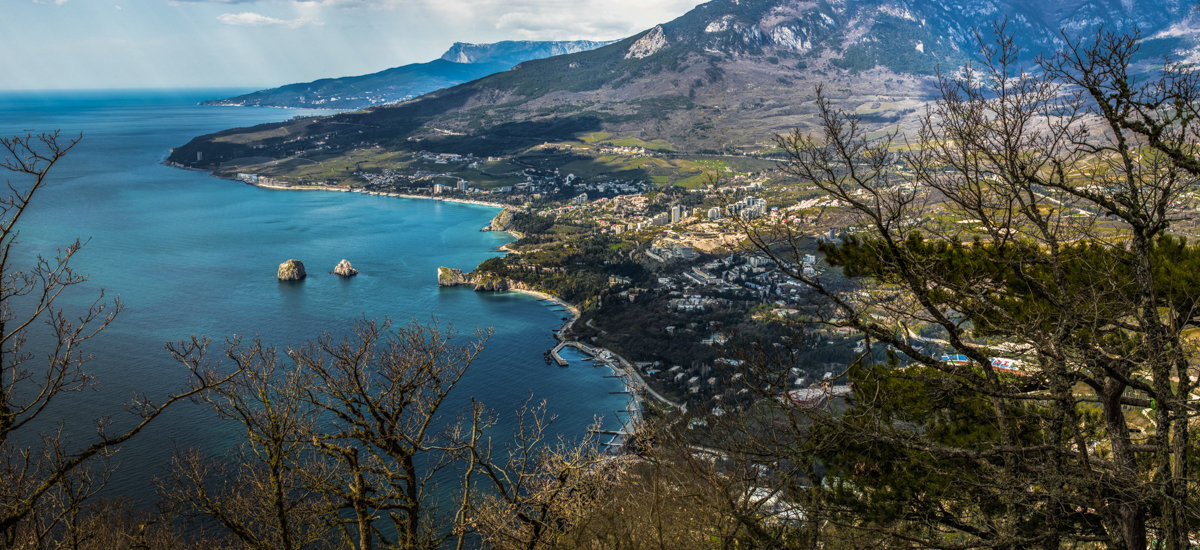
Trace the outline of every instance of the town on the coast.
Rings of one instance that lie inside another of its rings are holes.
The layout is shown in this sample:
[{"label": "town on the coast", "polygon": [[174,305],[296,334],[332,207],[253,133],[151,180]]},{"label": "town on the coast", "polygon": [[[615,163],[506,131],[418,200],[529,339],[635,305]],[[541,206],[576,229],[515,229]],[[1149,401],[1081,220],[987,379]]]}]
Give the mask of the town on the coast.
[{"label": "town on the coast", "polygon": [[[568,366],[558,352],[567,345],[587,355],[591,366],[606,366],[624,380],[638,411],[647,404],[650,415],[677,410],[702,418],[752,403],[741,369],[748,344],[764,339],[797,355],[781,395],[799,406],[817,406],[850,391],[842,374],[848,361],[865,350],[862,334],[850,328],[830,326],[818,310],[810,288],[780,269],[781,258],[771,258],[750,244],[746,232],[779,224],[801,233],[802,252],[790,259],[804,275],[842,277],[821,260],[820,243],[839,244],[843,235],[855,230],[842,204],[779,169],[780,156],[767,154],[687,156],[640,146],[546,142],[519,155],[478,157],[470,153],[418,152],[387,167],[358,171],[330,180],[238,173],[228,175],[252,185],[281,190],[328,190],[401,198],[418,198],[494,206],[502,209],[484,231],[508,231],[518,238],[502,248],[506,255],[489,259],[479,266],[446,266],[439,270],[436,283],[446,286],[468,285],[482,291],[519,291],[564,305],[571,315],[555,335],[562,343],[546,353],[546,363]],[[798,340],[796,327],[804,327]]]},{"label": "town on the coast", "polygon": [[[603,0],[598,2],[476,2],[191,0],[143,3],[136,10],[67,0],[14,2],[0,110],[31,129],[0,138],[0,548],[823,549],[828,548],[1183,550],[1200,547],[1200,0]],[[326,78],[207,98],[218,89],[58,93],[64,80],[93,68],[124,78],[145,67],[140,86],[163,85],[173,70],[226,86],[297,75]],[[382,68],[456,40],[438,59]],[[105,332],[127,303],[135,324]]]},{"label": "town on the coast", "polygon": [[[593,366],[607,366],[624,381],[638,412],[647,404],[649,414],[688,410],[691,417],[719,416],[759,399],[746,387],[742,365],[751,346],[766,344],[789,356],[788,375],[775,390],[784,401],[803,407],[819,406],[851,392],[844,375],[847,364],[868,350],[864,334],[829,315],[810,285],[797,280],[797,274],[822,280],[830,291],[864,302],[864,293],[887,294],[886,289],[852,284],[825,262],[819,246],[837,244],[860,229],[846,203],[780,169],[783,158],[778,151],[735,154],[681,155],[629,139],[616,146],[600,137],[592,142],[544,143],[514,156],[496,156],[420,151],[381,165],[320,179],[305,174],[280,177],[247,173],[226,174],[249,184],[276,189],[338,191],[489,205],[502,209],[484,231],[508,231],[518,238],[502,248],[507,253],[476,266],[446,266],[438,272],[437,283],[444,286],[470,285],[477,290],[527,292],[566,306],[572,317],[555,335],[562,343],[546,354],[547,363],[568,365],[557,353],[566,345],[582,351]],[[952,362],[959,358],[934,326],[910,326],[904,328],[914,348]],[[888,178],[892,191],[919,193],[910,169],[898,160]],[[763,249],[762,234],[786,230],[791,248],[776,255]],[[991,361],[1005,371],[1023,375],[1023,364],[999,355]],[[947,223],[970,231],[972,221],[949,217]],[[882,358],[896,350],[875,343],[871,351]],[[1200,204],[1190,192],[1180,197],[1190,209]],[[1096,215],[1080,208],[1079,217]]]}]

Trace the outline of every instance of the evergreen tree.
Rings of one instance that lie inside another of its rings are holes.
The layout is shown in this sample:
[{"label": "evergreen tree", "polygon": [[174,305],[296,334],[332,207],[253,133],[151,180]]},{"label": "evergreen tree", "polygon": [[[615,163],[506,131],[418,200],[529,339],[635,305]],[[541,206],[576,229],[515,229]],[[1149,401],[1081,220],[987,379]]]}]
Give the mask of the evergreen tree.
[{"label": "evergreen tree", "polygon": [[[939,97],[915,136],[872,138],[853,115],[834,110],[819,92],[820,136],[793,133],[778,140],[789,156],[784,170],[818,186],[854,211],[860,231],[822,249],[830,263],[866,283],[855,292],[842,292],[803,271],[794,244],[800,236],[787,226],[749,225],[752,241],[792,277],[811,286],[836,309],[834,324],[851,327],[903,354],[909,366],[863,364],[849,371],[855,388],[849,412],[826,420],[809,443],[828,470],[835,525],[921,546],[1058,547],[1067,543],[1094,542],[1113,548],[1145,548],[1152,540],[1166,548],[1185,548],[1199,523],[1191,432],[1198,358],[1188,332],[1200,325],[1196,276],[1200,250],[1174,228],[1200,171],[1195,123],[1200,83],[1194,70],[1171,64],[1142,85],[1130,73],[1138,37],[1102,33],[1091,43],[1069,41],[1062,53],[1040,60],[1036,71],[1018,64],[1017,47],[998,24],[995,44],[980,39],[984,62],[938,80]],[[940,335],[935,345],[914,335],[933,329]],[[965,355],[966,361],[945,361],[941,352]],[[1012,375],[997,358],[1022,366]]]}]

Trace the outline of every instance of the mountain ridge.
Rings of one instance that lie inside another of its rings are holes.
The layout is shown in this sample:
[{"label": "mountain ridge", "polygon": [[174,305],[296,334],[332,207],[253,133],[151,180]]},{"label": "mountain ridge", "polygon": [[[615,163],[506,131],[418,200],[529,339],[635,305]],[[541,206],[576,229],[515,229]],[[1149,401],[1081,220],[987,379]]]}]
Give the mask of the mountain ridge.
[{"label": "mountain ridge", "polygon": [[[393,106],[254,129],[229,131],[202,137],[176,150],[171,161],[210,170],[256,158],[285,159],[301,155],[332,155],[366,146],[394,150],[509,154],[544,142],[569,141],[597,132],[661,145],[661,149],[682,153],[755,152],[772,148],[774,134],[812,125],[814,89],[819,82],[835,105],[882,127],[913,123],[932,94],[933,75],[941,67],[958,67],[974,58],[975,30],[1007,18],[1007,29],[1025,48],[1028,57],[1061,48],[1066,36],[1083,36],[1101,27],[1125,33],[1138,26],[1148,36],[1191,17],[1192,2],[1132,0],[1066,1],[1051,5],[1024,0],[957,1],[843,0],[837,2],[786,0],[713,0],[677,18],[597,49],[524,62],[509,70]],[[1179,43],[1155,43],[1155,48],[1173,51],[1196,41],[1190,36],[1165,38]]]},{"label": "mountain ridge", "polygon": [[319,79],[311,82],[297,83],[261,90],[229,98],[204,101],[202,105],[350,109],[358,109],[401,101],[507,70],[524,61],[576,52],[603,46],[606,42],[578,40],[574,41],[507,41],[485,44],[456,42],[440,58],[427,62],[409,64],[363,75]]}]

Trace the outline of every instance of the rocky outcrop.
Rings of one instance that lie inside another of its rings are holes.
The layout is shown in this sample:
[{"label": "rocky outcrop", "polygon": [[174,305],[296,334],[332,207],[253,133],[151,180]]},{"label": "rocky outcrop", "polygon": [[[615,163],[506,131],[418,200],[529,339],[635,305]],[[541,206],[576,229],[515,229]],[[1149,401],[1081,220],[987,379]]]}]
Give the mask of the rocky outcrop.
[{"label": "rocky outcrop", "polygon": [[459,269],[444,267],[438,267],[438,286],[457,286],[461,285],[472,284],[469,280],[469,274],[465,274]]},{"label": "rocky outcrop", "polygon": [[657,25],[631,45],[624,57],[626,59],[642,59],[658,52],[665,48],[669,45],[663,31],[663,26]]},{"label": "rocky outcrop", "polygon": [[352,267],[351,263],[347,259],[342,259],[333,270],[333,273],[339,276],[346,278],[355,276],[358,274],[358,270]]},{"label": "rocky outcrop", "polygon": [[277,272],[277,278],[281,281],[300,281],[307,277],[304,265],[299,259],[289,259],[279,265]]},{"label": "rocky outcrop", "polygon": [[504,208],[493,218],[488,226],[483,229],[487,231],[507,231],[513,219],[513,211],[508,208]]},{"label": "rocky outcrop", "polygon": [[483,277],[475,283],[474,287],[475,291],[497,291],[522,290],[530,290],[530,287],[523,282],[515,281],[506,278],[496,277]]},{"label": "rocky outcrop", "polygon": [[460,286],[471,286],[477,291],[533,290],[526,283],[496,276],[489,273],[479,274],[472,272],[465,273],[459,269],[444,267],[438,267],[438,285],[443,287]]},{"label": "rocky outcrop", "polygon": [[474,64],[497,63],[511,66],[525,61],[596,49],[612,42],[576,41],[535,42],[525,41],[508,41],[486,44],[476,44],[456,42],[441,56],[442,60],[458,63],[470,63]]}]

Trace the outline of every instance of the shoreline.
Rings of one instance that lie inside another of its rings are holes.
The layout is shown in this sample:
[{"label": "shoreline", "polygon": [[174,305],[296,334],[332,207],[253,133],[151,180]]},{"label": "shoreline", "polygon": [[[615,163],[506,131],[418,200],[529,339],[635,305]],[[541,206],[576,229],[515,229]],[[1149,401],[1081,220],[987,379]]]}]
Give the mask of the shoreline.
[{"label": "shoreline", "polygon": [[512,208],[509,204],[481,200],[453,197],[441,197],[429,195],[425,195],[358,190],[358,189],[332,187],[328,186],[298,186],[263,183],[252,183],[237,179],[231,179],[231,181],[238,181],[254,187],[271,190],[288,191],[320,191],[362,194],[394,198],[419,199],[483,206],[503,209]]},{"label": "shoreline", "polygon": [[532,296],[541,299],[552,302],[565,308],[571,313],[572,318],[565,322],[563,326],[555,332],[560,333],[567,328],[576,320],[580,317],[580,310],[575,306],[553,295],[541,291],[524,289],[510,289],[507,291],[520,293]]},{"label": "shoreline", "polygon": [[[683,406],[668,399],[652,390],[633,365],[620,355],[606,348],[594,348],[611,354],[616,360],[608,364],[612,373],[622,379],[624,385],[630,396],[626,408],[638,410],[638,420],[646,411],[644,401],[647,396],[673,409],[680,410]],[[318,191],[354,193],[396,198],[432,200],[496,208],[503,210],[513,207],[503,203],[453,197],[441,197],[400,193],[377,192],[325,186],[296,186],[246,182],[242,180],[232,180],[263,189],[283,191]],[[561,306],[570,313],[570,317],[554,333],[557,341],[566,342],[565,333],[582,316],[579,308],[554,295],[540,291],[528,289],[509,289],[508,291],[523,294]],[[512,253],[508,242],[497,249],[506,253]],[[505,231],[518,240],[524,236],[520,233],[513,231]]]},{"label": "shoreline", "polygon": [[[599,354],[606,353],[611,355],[615,360],[611,362],[606,362],[614,375],[618,375],[625,383],[626,388],[630,394],[630,403],[636,405],[640,414],[644,413],[644,396],[648,396],[661,404],[676,410],[686,410],[685,405],[672,401],[651,388],[632,363],[616,352],[607,348],[585,344],[586,347],[596,350]],[[561,342],[579,349],[580,342],[566,340],[562,333],[580,318],[580,312],[578,308],[553,295],[541,291],[522,289],[509,289],[508,292],[517,292],[555,303],[567,309],[573,315],[555,333],[556,338]]]},{"label": "shoreline", "polygon": [[[632,415],[630,419],[634,425],[641,422],[641,417],[645,414],[645,401],[647,397],[674,410],[686,410],[685,406],[674,402],[653,390],[637,370],[635,366],[621,355],[607,348],[589,345],[585,346],[596,351],[595,355],[587,352],[579,347],[580,342],[566,340],[564,334],[581,316],[579,308],[553,295],[540,291],[524,289],[509,289],[509,292],[515,292],[552,302],[565,308],[572,314],[555,333],[557,341],[572,346],[597,360],[600,354],[608,353],[614,361],[603,361],[614,375],[621,379],[629,395],[626,409],[637,410],[636,421]],[[629,427],[623,424],[622,429]]]}]

